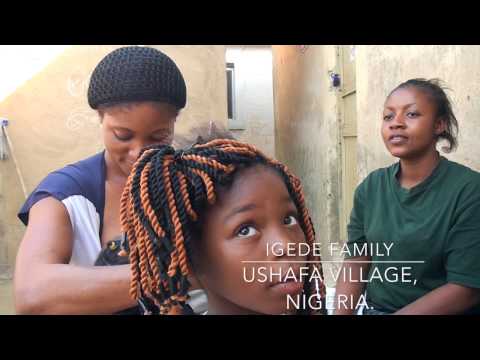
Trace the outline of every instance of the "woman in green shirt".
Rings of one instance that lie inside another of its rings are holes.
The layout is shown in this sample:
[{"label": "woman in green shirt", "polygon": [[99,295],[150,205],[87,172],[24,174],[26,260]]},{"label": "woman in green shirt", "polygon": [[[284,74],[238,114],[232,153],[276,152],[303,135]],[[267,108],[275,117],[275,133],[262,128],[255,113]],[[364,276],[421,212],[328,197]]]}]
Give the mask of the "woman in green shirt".
[{"label": "woman in green shirt", "polygon": [[348,252],[337,281],[335,314],[355,314],[355,306],[366,289],[366,306],[364,314],[453,314],[480,313],[480,173],[445,158],[437,152],[437,142],[444,139],[449,145],[442,150],[449,152],[457,147],[458,124],[449,100],[438,80],[411,79],[395,88],[385,100],[381,133],[387,150],[400,161],[388,167],[373,171],[356,189],[353,208],[350,219],[347,244]]}]

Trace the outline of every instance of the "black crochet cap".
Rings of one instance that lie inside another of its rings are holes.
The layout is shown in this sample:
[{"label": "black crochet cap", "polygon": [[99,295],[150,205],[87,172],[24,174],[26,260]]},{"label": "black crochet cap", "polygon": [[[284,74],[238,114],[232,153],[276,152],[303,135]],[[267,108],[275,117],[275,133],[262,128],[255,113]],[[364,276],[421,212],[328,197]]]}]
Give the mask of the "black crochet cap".
[{"label": "black crochet cap", "polygon": [[184,108],[186,104],[186,87],[184,79],[176,64],[166,55],[160,51],[150,47],[130,46],[117,49],[105,56],[95,68],[90,79],[88,91],[88,102],[91,108],[96,109],[103,104],[138,101],[156,101],[165,102],[175,106],[178,110]]}]

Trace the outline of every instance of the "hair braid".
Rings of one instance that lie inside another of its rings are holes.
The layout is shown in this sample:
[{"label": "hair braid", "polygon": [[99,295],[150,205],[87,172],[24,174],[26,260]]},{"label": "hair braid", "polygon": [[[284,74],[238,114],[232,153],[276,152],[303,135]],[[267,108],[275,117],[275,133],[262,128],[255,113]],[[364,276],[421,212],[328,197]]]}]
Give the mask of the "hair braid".
[{"label": "hair braid", "polygon": [[120,213],[122,230],[126,233],[129,240],[130,254],[130,259],[132,278],[132,284],[130,293],[133,298],[138,299],[140,289],[138,288],[137,284],[140,277],[140,271],[136,239],[134,235],[135,233],[135,228],[133,225],[133,215],[134,213],[132,203],[130,196],[130,191],[134,177],[140,164],[139,160],[134,166],[130,175],[127,180],[127,182],[121,197],[121,204]]},{"label": "hair braid", "polygon": [[191,257],[190,245],[191,241],[191,232],[190,228],[191,220],[199,218],[196,217],[196,213],[193,213],[194,217],[190,216],[187,210],[187,202],[190,203],[188,199],[188,191],[186,182],[184,185],[185,188],[183,193],[181,184],[178,170],[172,167],[170,170],[170,176],[172,180],[172,186],[174,190],[175,201],[176,201],[178,213],[184,239],[184,246],[186,253],[187,259]]},{"label": "hair braid", "polygon": [[184,240],[182,228],[179,218],[174,195],[168,167],[172,163],[169,161],[165,161],[163,169],[164,183],[168,202],[168,206],[173,224],[174,229],[174,249],[171,256],[171,262],[168,270],[168,274],[171,278],[176,274],[178,265],[180,268],[181,274],[185,276],[188,274],[188,270],[186,254],[184,246]]}]

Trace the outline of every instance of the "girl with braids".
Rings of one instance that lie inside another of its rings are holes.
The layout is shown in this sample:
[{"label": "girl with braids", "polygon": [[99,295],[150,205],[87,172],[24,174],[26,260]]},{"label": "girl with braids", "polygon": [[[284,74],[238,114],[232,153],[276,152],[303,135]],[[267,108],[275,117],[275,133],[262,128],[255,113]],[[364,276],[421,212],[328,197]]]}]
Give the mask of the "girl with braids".
[{"label": "girl with braids", "polygon": [[[195,277],[208,296],[208,314],[260,314],[315,313],[314,309],[307,307],[298,311],[288,306],[287,297],[305,292],[305,296],[317,294],[320,303],[324,298],[323,274],[318,258],[298,255],[298,243],[314,244],[315,238],[313,226],[307,210],[300,181],[282,164],[265,156],[253,146],[233,140],[219,139],[202,144],[197,144],[186,150],[176,151],[168,146],[153,146],[145,149],[133,167],[121,199],[121,224],[126,236],[123,253],[129,255],[132,276],[130,293],[149,313],[156,309],[162,314],[185,314],[191,277]],[[244,274],[260,266],[265,266],[279,278],[268,275],[269,281],[245,281]],[[268,248],[287,249],[290,243],[296,250],[289,256],[271,252]],[[311,274],[315,268],[321,276],[314,278],[300,275],[300,267],[309,268]],[[286,279],[289,270],[293,277]]]},{"label": "girl with braids", "polygon": [[[437,141],[444,140],[449,144],[443,148],[446,153],[456,148],[458,123],[449,100],[439,80],[412,79],[401,84],[390,93],[385,102],[381,132],[387,150],[400,161],[389,167],[373,171],[356,189],[348,231],[349,261],[344,263],[343,268],[351,273],[351,279],[339,276],[336,293],[340,300],[340,295],[358,298],[363,291],[365,283],[357,281],[362,274],[386,274],[388,267],[405,268],[411,276],[395,282],[385,280],[382,276],[372,277],[366,286],[367,314],[451,314],[480,313],[480,195],[480,174],[472,169],[449,160],[439,154],[437,149]],[[373,253],[360,256],[355,253],[355,246],[382,243],[390,247],[389,255]],[[355,309],[343,306],[336,310],[336,314],[352,314]]]},{"label": "girl with braids", "polygon": [[116,49],[101,60],[92,73],[88,90],[88,102],[91,108],[97,110],[101,121],[105,150],[89,158],[50,173],[30,195],[18,215],[27,228],[18,252],[14,280],[16,313],[43,314],[110,314],[137,305],[129,296],[130,270],[128,264],[119,266],[95,267],[94,262],[107,242],[120,234],[120,198],[129,173],[142,148],[152,144],[170,144],[173,137],[175,122],[179,112],[186,104],[186,84],[178,67],[169,57],[155,48],[131,46]]}]

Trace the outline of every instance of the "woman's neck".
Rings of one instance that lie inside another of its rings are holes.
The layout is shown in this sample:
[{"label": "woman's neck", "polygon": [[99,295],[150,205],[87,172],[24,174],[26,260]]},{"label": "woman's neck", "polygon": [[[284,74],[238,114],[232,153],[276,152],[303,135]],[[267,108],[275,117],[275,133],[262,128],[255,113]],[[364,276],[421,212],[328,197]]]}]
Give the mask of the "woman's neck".
[{"label": "woman's neck", "polygon": [[111,158],[108,152],[109,151],[105,151],[105,155],[106,173],[106,181],[108,182],[117,184],[122,186],[122,187],[126,184],[127,177],[118,166]]},{"label": "woman's neck", "polygon": [[398,175],[398,179],[401,186],[405,188],[409,189],[419,184],[431,175],[433,171],[436,167],[440,161],[440,156],[438,152],[434,147],[433,149],[423,156],[417,158],[409,159],[400,159],[400,171]]}]

